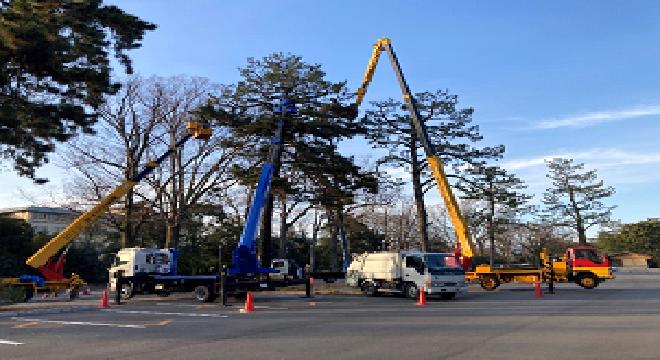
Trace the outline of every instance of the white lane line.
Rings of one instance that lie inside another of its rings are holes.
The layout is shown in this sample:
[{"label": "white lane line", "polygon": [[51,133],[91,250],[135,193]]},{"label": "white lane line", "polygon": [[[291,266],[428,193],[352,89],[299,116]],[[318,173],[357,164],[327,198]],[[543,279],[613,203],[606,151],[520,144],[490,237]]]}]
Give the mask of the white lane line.
[{"label": "white lane line", "polygon": [[100,326],[122,328],[132,328],[143,329],[147,327],[143,325],[122,324],[106,323],[83,322],[81,321],[68,321],[48,320],[40,319],[26,318],[12,317],[12,319],[17,321],[24,322],[29,322],[50,323],[66,325],[94,326]]},{"label": "white lane line", "polygon": [[23,345],[23,343],[19,342],[12,341],[6,340],[4,340],[0,339],[0,344],[9,345],[15,345],[15,346],[19,345]]},{"label": "white lane line", "polygon": [[229,316],[220,314],[202,313],[192,313],[170,312],[163,312],[140,310],[119,310],[107,309],[102,311],[111,312],[126,314],[137,314],[160,315],[182,316],[189,317],[205,317],[222,318],[226,318]]},{"label": "white lane line", "polygon": [[282,307],[275,307],[265,306],[255,305],[255,308],[258,309],[262,309],[279,310],[288,310],[288,308]]}]

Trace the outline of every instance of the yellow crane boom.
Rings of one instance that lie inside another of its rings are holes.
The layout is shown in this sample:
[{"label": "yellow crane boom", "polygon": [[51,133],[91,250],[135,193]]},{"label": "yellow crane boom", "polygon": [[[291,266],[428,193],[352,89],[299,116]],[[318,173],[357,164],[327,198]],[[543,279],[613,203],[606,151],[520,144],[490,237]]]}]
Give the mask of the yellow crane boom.
[{"label": "yellow crane boom", "polygon": [[471,240],[468,227],[461,213],[455,197],[452,191],[442,163],[429,139],[426,127],[418,111],[415,100],[408,86],[389,38],[379,38],[374,45],[373,52],[367,66],[361,86],[357,90],[356,105],[360,106],[366,94],[368,86],[371,82],[382,51],[387,53],[401,89],[404,102],[411,116],[412,123],[415,128],[418,137],[425,151],[426,157],[442,198],[446,207],[459,243],[464,267],[468,268],[474,255],[474,245]]},{"label": "yellow crane boom", "polygon": [[188,122],[187,127],[188,133],[171,148],[155,160],[147,163],[144,169],[131,179],[125,181],[107,195],[94,207],[81,215],[77,218],[68,226],[59,233],[33,255],[27,259],[26,264],[35,268],[40,268],[46,265],[49,260],[65,247],[72,242],[85,230],[97,220],[106,211],[121,198],[129,192],[132,188],[149,174],[167,158],[176,149],[183,145],[186,141],[192,137],[199,139],[208,139],[211,135],[211,129],[197,122]]}]

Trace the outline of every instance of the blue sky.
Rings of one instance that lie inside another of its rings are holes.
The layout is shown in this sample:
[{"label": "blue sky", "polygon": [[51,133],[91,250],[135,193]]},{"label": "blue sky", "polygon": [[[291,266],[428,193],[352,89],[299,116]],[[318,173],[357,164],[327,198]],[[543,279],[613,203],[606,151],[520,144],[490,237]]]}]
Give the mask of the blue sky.
[{"label": "blue sky", "polygon": [[[487,144],[505,144],[508,149],[503,164],[529,183],[531,191],[539,195],[546,186],[543,159],[559,156],[571,157],[599,171],[599,177],[618,190],[611,203],[618,205],[614,217],[630,222],[660,216],[660,145],[657,139],[660,132],[660,1],[555,1],[551,2],[531,1],[287,1],[222,1],[118,0],[110,2],[160,26],[157,30],[147,35],[142,48],[132,52],[135,68],[142,75],[189,75],[207,77],[218,83],[230,83],[238,79],[237,69],[249,56],[260,57],[278,51],[297,53],[308,61],[322,64],[331,80],[348,80],[350,88],[358,87],[375,39],[384,36],[391,38],[413,91],[447,89],[460,96],[461,105],[475,107],[474,121],[480,125]],[[54,166],[47,166],[40,174],[51,177],[51,185],[39,188],[5,170],[0,171],[0,181],[4,188],[0,196],[0,207],[24,205],[34,201],[24,199],[21,193],[26,193],[37,201],[45,201],[51,192],[57,198],[67,173]],[[401,98],[390,67],[380,66],[366,101],[390,97]],[[371,152],[365,147],[345,146],[345,150],[359,156]],[[429,200],[440,201],[433,193]]]}]

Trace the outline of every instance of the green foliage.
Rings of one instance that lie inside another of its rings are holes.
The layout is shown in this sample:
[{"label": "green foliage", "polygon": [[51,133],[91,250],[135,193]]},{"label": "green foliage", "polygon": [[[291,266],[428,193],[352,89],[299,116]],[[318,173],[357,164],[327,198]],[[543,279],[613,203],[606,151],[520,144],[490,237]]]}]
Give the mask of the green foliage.
[{"label": "green foliage", "polygon": [[112,5],[104,6],[101,0],[65,0],[61,1],[12,0],[3,2],[0,14],[0,151],[3,156],[13,159],[15,169],[21,175],[35,179],[35,169],[49,160],[47,154],[54,150],[53,141],[65,142],[80,130],[87,133],[93,132],[92,127],[98,116],[97,111],[106,95],[115,93],[120,86],[111,81],[110,53],[111,51],[128,72],[132,73],[131,62],[126,54],[127,50],[138,48],[146,31],[156,29],[154,25],[127,13]]},{"label": "green foliage", "polygon": [[349,246],[350,255],[376,251],[382,247],[382,242],[385,238],[385,234],[378,234],[367,226],[354,217],[347,216],[344,222],[347,239]]},{"label": "green foliage", "polygon": [[4,303],[12,303],[23,302],[25,295],[25,291],[24,289],[2,284],[0,284],[0,304]]},{"label": "green foliage", "polygon": [[[309,263],[309,240],[304,236],[296,235],[292,235],[287,238],[285,258],[295,260],[299,266],[304,266]],[[279,253],[277,251],[274,251],[272,255]],[[279,250],[276,245],[274,250]],[[279,241],[275,241],[275,244],[279,244]]]},{"label": "green foliage", "polygon": [[109,254],[115,254],[117,250],[117,246],[111,246],[108,248],[100,248],[91,243],[85,242],[81,243],[77,243],[69,249],[66,260],[65,269],[65,274],[75,273],[81,276],[87,283],[106,283],[108,280],[108,268],[110,267],[113,257]]},{"label": "green foliage", "polygon": [[[422,120],[426,126],[430,143],[435,147],[436,155],[440,157],[450,178],[463,176],[458,170],[465,165],[481,166],[487,159],[499,158],[504,151],[504,145],[492,147],[479,147],[475,145],[483,139],[477,125],[472,124],[473,108],[458,108],[458,96],[449,94],[447,90],[438,90],[434,92],[423,92],[415,94],[416,103]],[[379,162],[398,167],[411,166],[418,162],[424,178],[423,184],[427,184],[433,179],[425,159],[427,155],[424,151],[411,122],[411,117],[400,101],[390,100],[372,102],[372,108],[367,111],[362,123],[369,129],[366,135],[374,147],[387,149],[390,153]]]},{"label": "green foliage", "polygon": [[26,259],[33,253],[32,239],[33,235],[33,231],[30,225],[23,220],[3,217],[0,217],[0,275],[10,277],[17,276],[26,273],[30,268],[25,263]]},{"label": "green foliage", "polygon": [[330,239],[321,239],[322,243],[314,247],[315,257],[315,271],[324,270],[335,270],[332,267],[331,256],[335,256],[336,259],[339,254],[331,254],[331,248],[332,247],[328,246]]},{"label": "green foliage", "polygon": [[652,256],[653,260],[656,265],[660,263],[660,220],[656,219],[651,219],[631,224],[625,224],[615,231],[598,233],[598,247],[610,254],[620,252],[634,252]]},{"label": "green foliage", "polygon": [[[348,138],[364,132],[360,124],[352,120],[352,115],[340,110],[350,107],[342,107],[339,103],[348,101],[352,97],[344,82],[331,82],[325,79],[326,75],[319,64],[306,64],[301,57],[290,54],[276,53],[261,59],[249,58],[246,67],[240,69],[241,79],[225,96],[214,98],[202,111],[203,115],[214,119],[217,125],[229,130],[233,141],[254,142],[254,152],[245,155],[245,166],[236,168],[234,173],[248,185],[255,184],[261,168],[257,165],[266,161],[270,148],[270,139],[274,134],[277,123],[282,119],[285,123],[282,139],[283,149],[280,167],[280,177],[274,180],[270,190],[276,194],[285,194],[298,200],[319,203],[328,198],[349,200],[360,189],[376,192],[376,179],[370,174],[364,173],[354,162],[353,158],[344,156],[337,151],[337,140]],[[282,98],[291,99],[296,106],[297,114],[288,114],[284,118],[273,111],[273,106]],[[329,188],[334,189],[332,194],[322,193]]]},{"label": "green foliage", "polygon": [[211,230],[207,230],[203,233],[200,231],[202,228],[199,222],[187,224],[187,228],[189,232],[180,242],[179,247],[180,252],[178,264],[180,273],[185,274],[209,274],[218,272],[218,258],[219,246],[222,245],[222,263],[228,267],[232,265],[231,260],[231,256],[232,250],[236,248],[242,228],[238,222],[221,212],[216,214],[215,225]]}]

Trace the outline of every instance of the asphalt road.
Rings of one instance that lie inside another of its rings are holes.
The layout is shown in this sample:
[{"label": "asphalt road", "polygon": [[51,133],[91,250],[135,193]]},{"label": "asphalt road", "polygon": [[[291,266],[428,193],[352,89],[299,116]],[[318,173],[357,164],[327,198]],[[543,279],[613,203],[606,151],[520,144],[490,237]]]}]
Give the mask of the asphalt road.
[{"label": "asphalt road", "polygon": [[257,295],[255,313],[239,314],[240,303],[225,308],[217,304],[200,305],[185,299],[143,298],[106,310],[83,306],[0,313],[0,359],[296,359],[454,359],[660,359],[660,274],[620,274],[618,278],[593,290],[585,290],[570,284],[561,284],[555,293],[536,300],[530,286],[506,285],[494,292],[485,292],[475,286],[470,292],[451,301],[430,300],[427,306],[419,307],[407,299],[387,296],[368,298],[352,296],[319,296],[310,301],[295,295]]}]

